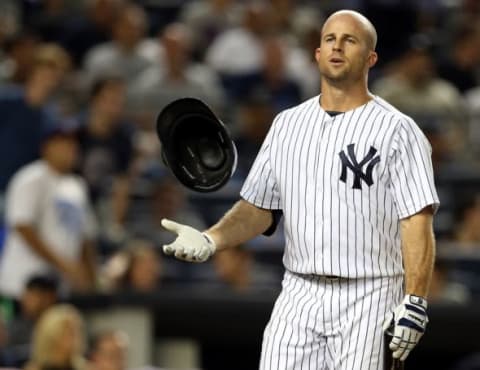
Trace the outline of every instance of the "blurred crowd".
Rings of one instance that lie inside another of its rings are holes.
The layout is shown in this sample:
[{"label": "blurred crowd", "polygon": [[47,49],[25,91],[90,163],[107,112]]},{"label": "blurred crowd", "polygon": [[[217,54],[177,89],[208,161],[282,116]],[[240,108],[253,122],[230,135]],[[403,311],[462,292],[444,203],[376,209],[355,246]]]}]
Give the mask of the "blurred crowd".
[{"label": "blurred crowd", "polygon": [[[85,337],[81,316],[72,306],[54,304],[73,293],[137,291],[152,295],[167,284],[209,284],[236,291],[276,289],[281,281],[282,232],[270,238],[261,237],[235,250],[220,253],[204,265],[191,265],[162,257],[161,246],[174,238],[159,225],[165,217],[202,229],[214,222],[234,201],[276,113],[319,93],[319,74],[313,53],[319,44],[319,29],[328,14],[343,7],[357,9],[371,19],[379,34],[379,63],[370,73],[371,90],[416,120],[432,144],[436,180],[442,205],[434,223],[439,249],[431,300],[461,305],[480,296],[480,139],[480,2],[475,0],[386,1],[376,0],[281,0],[259,1],[219,0],[150,1],[106,0],[1,0],[0,5],[0,254],[0,364],[35,369],[52,368],[121,370],[124,350],[129,344],[125,333],[105,331],[90,341]],[[157,113],[170,101],[187,95],[203,99],[222,118],[234,137],[239,154],[238,169],[226,187],[207,196],[189,192],[176,181],[162,162],[154,125]],[[116,357],[119,363],[109,365],[107,359]]]}]

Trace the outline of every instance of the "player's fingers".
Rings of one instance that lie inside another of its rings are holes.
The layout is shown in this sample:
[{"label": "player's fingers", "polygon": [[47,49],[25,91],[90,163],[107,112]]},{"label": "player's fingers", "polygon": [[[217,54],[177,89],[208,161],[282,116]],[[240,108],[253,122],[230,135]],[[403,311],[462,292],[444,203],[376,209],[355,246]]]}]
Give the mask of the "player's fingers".
[{"label": "player's fingers", "polygon": [[186,254],[183,246],[179,246],[175,248],[175,254],[174,254],[176,258],[181,259],[185,259]]},{"label": "player's fingers", "polygon": [[174,244],[163,245],[163,250],[166,255],[172,255],[174,253],[175,249],[173,245]]},{"label": "player's fingers", "polygon": [[421,336],[421,333],[414,331],[412,331],[411,330],[408,344],[407,349],[400,358],[401,361],[405,361],[412,349],[415,347],[419,340]]},{"label": "player's fingers", "polygon": [[200,252],[199,250],[195,250],[192,255],[192,262],[203,262],[200,259]]},{"label": "player's fingers", "polygon": [[177,223],[168,219],[165,218],[161,220],[161,225],[166,229],[170,231],[174,232],[178,234],[184,225]]},{"label": "player's fingers", "polygon": [[415,342],[408,342],[406,349],[404,351],[400,357],[400,361],[405,361],[408,356],[413,348],[414,348],[415,344]]},{"label": "player's fingers", "polygon": [[403,353],[403,352],[407,345],[406,341],[404,339],[402,334],[400,334],[393,337],[389,347],[392,352],[393,357],[397,359],[399,359]]},{"label": "player's fingers", "polygon": [[412,344],[408,344],[406,349],[403,352],[399,359],[403,362],[403,360],[404,362],[413,348],[414,346]]},{"label": "player's fingers", "polygon": [[196,255],[196,260],[199,262],[203,262],[207,260],[210,256],[210,251],[206,248],[202,248]]},{"label": "player's fingers", "polygon": [[406,355],[408,355],[408,353],[411,341],[411,331],[409,330],[402,329],[401,338],[398,348],[393,354],[394,358],[402,359],[404,357],[405,353],[407,351]]},{"label": "player's fingers", "polygon": [[389,345],[390,350],[393,351],[399,350],[398,349],[400,345],[401,339],[401,338],[393,336],[391,341]]},{"label": "player's fingers", "polygon": [[191,248],[184,248],[184,255],[183,259],[189,262],[193,262],[195,261],[194,254],[194,250]]},{"label": "player's fingers", "polygon": [[400,348],[400,344],[402,340],[403,335],[403,328],[398,326],[395,326],[393,336],[391,341],[389,347],[391,351],[396,351]]},{"label": "player's fingers", "polygon": [[392,350],[392,357],[396,359],[399,359],[403,353],[404,351],[404,347],[407,345],[402,341],[401,340],[395,350]]}]

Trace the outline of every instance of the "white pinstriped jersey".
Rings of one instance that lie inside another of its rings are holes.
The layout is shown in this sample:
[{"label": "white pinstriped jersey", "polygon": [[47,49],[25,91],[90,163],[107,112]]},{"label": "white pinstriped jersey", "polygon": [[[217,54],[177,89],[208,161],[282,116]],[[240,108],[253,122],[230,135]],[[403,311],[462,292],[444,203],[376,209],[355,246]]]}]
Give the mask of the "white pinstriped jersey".
[{"label": "white pinstriped jersey", "polygon": [[247,201],[263,209],[282,209],[284,216],[286,246],[283,261],[287,270],[303,274],[331,275],[354,278],[398,276],[403,274],[399,227],[401,219],[414,214],[430,204],[437,208],[439,203],[434,184],[430,144],[413,120],[397,110],[381,98],[376,97],[360,107],[332,117],[322,109],[317,96],[295,107],[282,112],[276,117],[242,188],[241,196]]}]

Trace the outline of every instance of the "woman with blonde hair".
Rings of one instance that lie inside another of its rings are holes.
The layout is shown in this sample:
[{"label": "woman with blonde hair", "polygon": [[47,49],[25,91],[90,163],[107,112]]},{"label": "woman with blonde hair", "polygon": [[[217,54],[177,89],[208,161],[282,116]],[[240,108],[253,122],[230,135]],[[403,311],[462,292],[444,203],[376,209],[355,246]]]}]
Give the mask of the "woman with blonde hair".
[{"label": "woman with blonde hair", "polygon": [[77,309],[70,305],[63,304],[53,306],[43,314],[35,327],[32,340],[31,359],[24,370],[84,370],[86,367],[86,362],[83,356],[85,345],[85,336],[82,317]]}]

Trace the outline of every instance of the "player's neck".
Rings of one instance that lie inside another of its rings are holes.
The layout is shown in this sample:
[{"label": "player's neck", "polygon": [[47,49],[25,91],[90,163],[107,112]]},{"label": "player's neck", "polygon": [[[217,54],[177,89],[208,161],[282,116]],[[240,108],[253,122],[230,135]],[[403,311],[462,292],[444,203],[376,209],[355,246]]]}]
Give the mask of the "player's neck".
[{"label": "player's neck", "polygon": [[366,87],[362,85],[354,85],[347,87],[339,87],[326,83],[322,83],[320,104],[323,109],[327,111],[332,111],[345,112],[356,108],[365,104],[373,98]]}]

